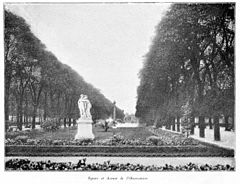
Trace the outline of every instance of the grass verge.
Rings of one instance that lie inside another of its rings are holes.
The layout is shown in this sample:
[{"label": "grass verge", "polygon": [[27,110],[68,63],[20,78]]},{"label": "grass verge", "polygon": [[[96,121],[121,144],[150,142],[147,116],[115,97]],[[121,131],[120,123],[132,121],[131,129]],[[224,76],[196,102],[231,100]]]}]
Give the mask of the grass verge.
[{"label": "grass verge", "polygon": [[182,157],[187,157],[191,156],[206,157],[234,157],[234,151],[232,150],[222,148],[207,146],[158,146],[160,147],[152,146],[123,146],[119,147],[109,146],[18,146],[14,145],[12,146],[5,146],[5,156],[121,156],[138,156],[145,157],[149,156]]}]

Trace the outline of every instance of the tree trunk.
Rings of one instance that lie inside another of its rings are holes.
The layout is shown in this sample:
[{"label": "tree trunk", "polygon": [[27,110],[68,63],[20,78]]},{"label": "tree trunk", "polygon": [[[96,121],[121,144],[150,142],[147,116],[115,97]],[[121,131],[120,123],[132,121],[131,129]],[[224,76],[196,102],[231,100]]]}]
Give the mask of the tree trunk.
[{"label": "tree trunk", "polygon": [[73,122],[73,126],[76,126],[77,122],[76,124],[76,119],[74,119]]},{"label": "tree trunk", "polygon": [[190,121],[190,135],[194,135],[195,121],[195,117],[193,116],[191,116]]},{"label": "tree trunk", "polygon": [[22,112],[21,113],[22,109],[20,106],[19,119],[18,126],[19,130],[22,130],[23,123],[23,119]]},{"label": "tree trunk", "polygon": [[[16,107],[16,123],[20,122],[19,121],[19,104],[17,104]],[[17,101],[17,103],[18,103],[18,102]]]},{"label": "tree trunk", "polygon": [[156,123],[156,128],[162,128],[162,124],[160,120],[159,119]]},{"label": "tree trunk", "polygon": [[18,126],[19,130],[22,130],[23,122],[23,93],[20,93],[19,100],[19,123],[18,121],[19,127]]},{"label": "tree trunk", "polygon": [[172,125],[172,130],[175,131],[175,118],[173,116],[171,119],[172,123],[171,121]]},{"label": "tree trunk", "polygon": [[209,121],[209,128],[212,129],[213,129],[213,127],[212,118],[210,116]]},{"label": "tree trunk", "polygon": [[29,122],[29,117],[27,113],[26,115],[26,122],[27,126]]},{"label": "tree trunk", "polygon": [[10,86],[10,82],[5,82],[5,96],[3,97],[5,97],[4,101],[5,115],[5,121],[9,121],[9,94],[10,94],[9,90]]},{"label": "tree trunk", "polygon": [[66,124],[66,118],[64,118],[64,125],[65,129],[66,127],[67,122]]},{"label": "tree trunk", "polygon": [[47,92],[45,92],[44,95],[44,110],[43,117],[44,121],[46,121],[47,113]]},{"label": "tree trunk", "polygon": [[180,119],[181,118],[177,117],[177,132],[180,132]]},{"label": "tree trunk", "polygon": [[19,104],[17,106],[17,126],[19,130],[22,130],[22,112],[21,114],[22,109],[19,101]]},{"label": "tree trunk", "polygon": [[220,141],[220,130],[219,121],[219,117],[218,116],[214,116],[214,140],[216,141]]},{"label": "tree trunk", "polygon": [[[200,78],[200,74],[198,70],[198,66],[195,65],[196,68],[195,69],[196,73],[199,73],[195,76],[197,76],[198,94],[198,103],[201,105],[203,102],[203,97],[204,85]],[[199,127],[199,137],[204,138],[205,136],[205,120],[204,116],[200,115],[199,118],[199,123],[198,121]]]},{"label": "tree trunk", "polygon": [[199,136],[202,138],[206,137],[205,136],[205,121],[204,116],[199,116]]},{"label": "tree trunk", "polygon": [[37,106],[35,105],[33,105],[33,109],[32,122],[32,129],[35,129],[36,123],[36,118]]},{"label": "tree trunk", "polygon": [[19,105],[17,106],[16,119],[17,126],[19,129],[19,120],[20,122],[19,113]]},{"label": "tree trunk", "polygon": [[176,131],[175,124],[176,123],[172,124],[172,130],[175,131]]},{"label": "tree trunk", "polygon": [[14,119],[14,114],[12,110],[11,115],[11,120],[13,123]]},{"label": "tree trunk", "polygon": [[58,92],[57,101],[56,114],[54,115],[58,117],[59,120],[61,115],[61,111],[60,98],[61,94],[59,93]]},{"label": "tree trunk", "polygon": [[5,93],[5,104],[4,102],[5,108],[5,121],[8,121],[9,119],[9,101],[8,96],[7,98]]},{"label": "tree trunk", "polygon": [[69,118],[68,125],[70,128],[72,121],[71,123],[71,118]]},{"label": "tree trunk", "polygon": [[168,123],[166,126],[166,129],[169,130],[171,129],[171,124]]},{"label": "tree trunk", "polygon": [[25,107],[24,111],[25,119],[25,124],[28,124],[28,114],[29,116],[28,112],[29,106],[28,102],[28,98],[26,96],[25,101]]}]

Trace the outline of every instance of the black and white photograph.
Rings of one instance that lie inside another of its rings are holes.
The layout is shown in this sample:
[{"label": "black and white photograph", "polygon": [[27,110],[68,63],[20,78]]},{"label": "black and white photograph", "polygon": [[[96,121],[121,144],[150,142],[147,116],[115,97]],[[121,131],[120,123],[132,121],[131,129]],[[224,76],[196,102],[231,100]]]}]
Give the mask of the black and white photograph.
[{"label": "black and white photograph", "polygon": [[[33,2],[3,2],[4,70],[4,149],[4,172],[21,174],[31,171],[37,173],[47,172],[62,173],[86,173],[89,180],[125,181],[145,182],[148,173],[200,173],[220,172],[224,174],[236,172],[236,128],[235,97],[236,93],[235,76],[236,71],[235,44],[235,32],[236,2],[230,2]],[[102,172],[102,177],[90,177],[97,171]],[[123,177],[115,178],[114,173],[122,173]],[[136,176],[130,174],[138,172]]]}]

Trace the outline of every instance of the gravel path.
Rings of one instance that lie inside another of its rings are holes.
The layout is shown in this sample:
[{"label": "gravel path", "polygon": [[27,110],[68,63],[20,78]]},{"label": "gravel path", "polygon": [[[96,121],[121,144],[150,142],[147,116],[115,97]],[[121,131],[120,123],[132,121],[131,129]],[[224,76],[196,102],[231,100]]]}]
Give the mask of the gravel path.
[{"label": "gravel path", "polygon": [[[205,138],[200,138],[199,135],[199,129],[197,125],[194,130],[194,135],[190,135],[190,137],[191,137],[198,140],[216,145],[217,145],[224,148],[235,149],[236,145],[236,136],[235,132],[231,131],[225,131],[225,129],[224,127],[220,127],[220,134],[221,140],[219,141],[214,141],[214,131],[213,129],[209,129],[209,127],[206,127],[205,132]],[[180,133],[179,132],[165,129],[165,127],[164,127],[161,129],[168,131],[176,133]]]}]

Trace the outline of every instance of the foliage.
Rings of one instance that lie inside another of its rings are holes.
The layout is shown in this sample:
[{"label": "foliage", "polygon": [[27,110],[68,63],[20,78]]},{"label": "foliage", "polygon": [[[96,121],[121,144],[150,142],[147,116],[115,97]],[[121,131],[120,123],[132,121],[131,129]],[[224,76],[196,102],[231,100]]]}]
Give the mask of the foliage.
[{"label": "foliage", "polygon": [[[100,146],[155,146],[164,146],[168,145],[173,146],[179,146],[188,145],[195,146],[200,144],[199,141],[195,140],[191,138],[186,138],[185,136],[166,131],[164,131],[160,129],[155,129],[151,128],[149,129],[155,136],[152,135],[145,138],[145,139],[137,137],[133,135],[131,136],[120,131],[115,135],[107,137],[109,138],[90,140],[78,140],[71,139],[69,140],[65,139],[61,139],[39,138],[37,139],[33,138],[29,138],[27,135],[29,134],[24,135],[18,134],[17,137],[22,136],[26,138],[27,136],[28,138],[23,142],[18,138],[14,138],[14,136],[8,136],[8,138],[6,138],[5,144],[8,145],[37,145],[42,146],[53,145],[70,145],[89,146],[87,145],[95,146],[93,145]],[[150,134],[147,134],[144,132],[145,136]],[[139,128],[139,132],[141,135],[141,132]],[[133,129],[133,131],[136,130],[137,129]]]},{"label": "foliage", "polygon": [[189,135],[189,133],[191,125],[190,119],[192,111],[191,112],[191,107],[189,103],[189,102],[188,100],[186,104],[182,106],[182,110],[183,114],[181,125],[182,125],[182,132],[187,134],[187,138]]},{"label": "foliage", "polygon": [[109,160],[102,163],[94,163],[90,164],[86,163],[86,158],[78,161],[78,163],[65,162],[61,162],[43,161],[33,161],[26,159],[11,159],[5,162],[5,166],[6,170],[40,170],[49,171],[53,170],[54,171],[58,170],[67,171],[123,171],[234,171],[235,167],[227,164],[225,165],[217,164],[219,165],[213,165],[205,164],[201,165],[192,163],[189,163],[185,165],[173,166],[167,163],[165,166],[147,165],[138,164],[134,164],[126,163],[128,164],[118,163],[111,163]]},{"label": "foliage", "polygon": [[42,130],[49,131],[53,132],[58,130],[60,126],[60,123],[53,119],[49,119],[51,120],[45,120],[41,125],[41,127],[44,129]]},{"label": "foliage", "polygon": [[163,144],[160,137],[156,136],[151,136],[146,139],[146,140],[150,142],[154,145],[162,145]]},{"label": "foliage", "polygon": [[20,136],[17,136],[15,139],[15,141],[19,143],[19,142],[24,144],[25,143],[27,142],[28,138],[28,136],[24,135]]},{"label": "foliage", "polygon": [[156,33],[148,53],[146,54],[143,67],[139,73],[140,83],[137,90],[138,98],[136,108],[136,116],[140,118],[140,122],[149,122],[153,121],[156,123],[167,124],[171,124],[171,119],[185,116],[181,108],[188,100],[194,116],[211,116],[225,114],[233,116],[234,110],[234,100],[235,96],[234,91],[235,82],[234,65],[235,22],[234,12],[235,8],[235,3],[213,4],[189,3],[182,3],[180,4],[173,4],[163,18],[156,28]]},{"label": "foliage", "polygon": [[[79,112],[77,104],[80,94],[87,94],[92,104],[91,112],[94,120],[97,119],[109,117],[112,113],[113,103],[109,100],[96,88],[87,82],[75,71],[70,67],[61,63],[53,53],[45,48],[44,44],[33,34],[29,25],[24,19],[14,14],[7,10],[4,10],[4,34],[5,84],[5,117],[7,122],[10,114],[16,116],[19,128],[21,129],[24,120],[26,122],[30,116],[32,119],[32,128],[35,129],[36,117],[40,117],[45,120],[48,118],[55,118],[62,119],[70,125],[73,120],[79,118]],[[122,119],[124,115],[123,111],[116,106],[116,117]]]}]

